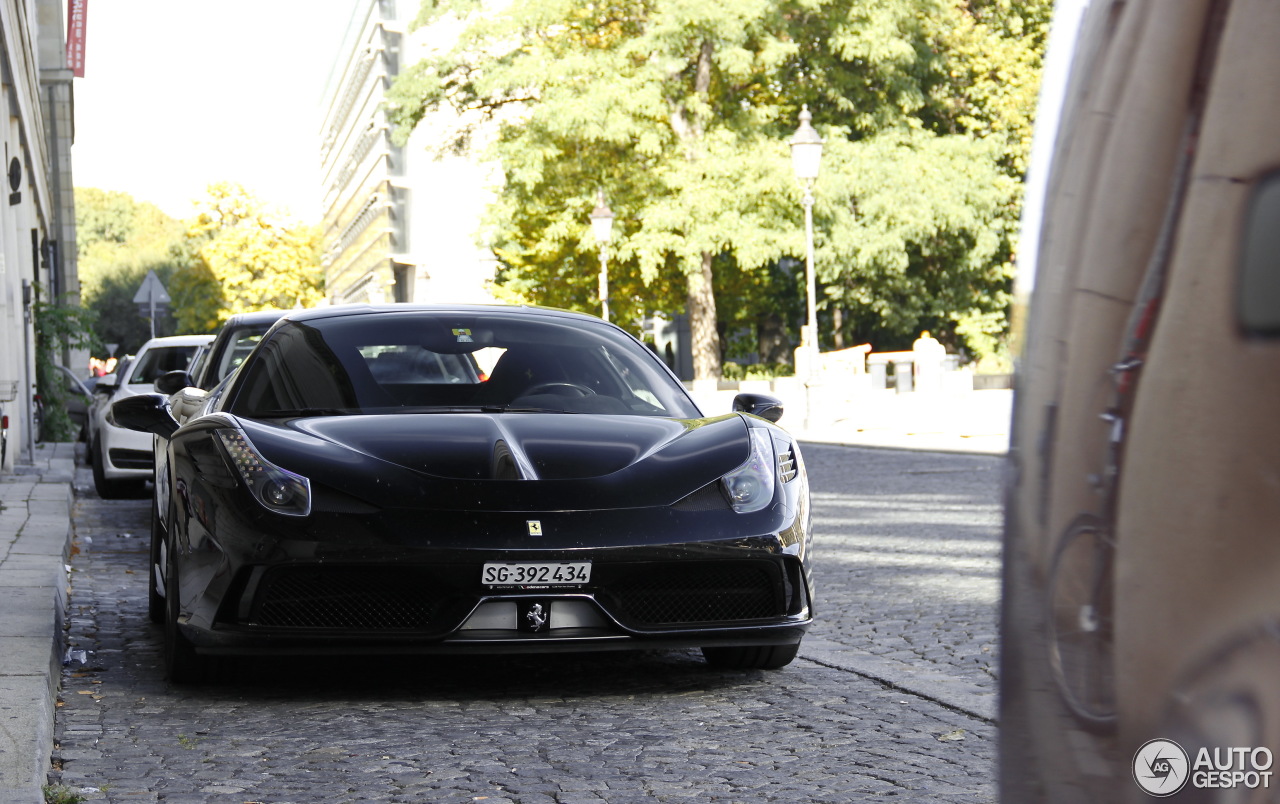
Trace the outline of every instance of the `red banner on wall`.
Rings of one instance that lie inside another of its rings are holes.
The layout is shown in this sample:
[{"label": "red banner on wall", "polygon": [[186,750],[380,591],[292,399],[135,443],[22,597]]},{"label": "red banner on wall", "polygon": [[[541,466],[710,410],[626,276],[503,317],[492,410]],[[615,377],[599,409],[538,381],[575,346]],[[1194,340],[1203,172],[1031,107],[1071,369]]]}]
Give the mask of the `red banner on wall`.
[{"label": "red banner on wall", "polygon": [[66,59],[68,67],[76,77],[84,77],[86,21],[88,0],[68,0],[66,47]]}]

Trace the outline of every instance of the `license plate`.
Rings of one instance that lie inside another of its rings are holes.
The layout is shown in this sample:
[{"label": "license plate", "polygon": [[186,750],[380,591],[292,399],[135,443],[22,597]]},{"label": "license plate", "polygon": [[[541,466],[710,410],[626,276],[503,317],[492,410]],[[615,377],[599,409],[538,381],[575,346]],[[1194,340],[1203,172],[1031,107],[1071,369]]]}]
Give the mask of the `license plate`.
[{"label": "license plate", "polygon": [[591,561],[583,562],[492,562],[484,564],[482,570],[482,583],[487,586],[562,586],[579,585],[589,582],[591,573]]}]

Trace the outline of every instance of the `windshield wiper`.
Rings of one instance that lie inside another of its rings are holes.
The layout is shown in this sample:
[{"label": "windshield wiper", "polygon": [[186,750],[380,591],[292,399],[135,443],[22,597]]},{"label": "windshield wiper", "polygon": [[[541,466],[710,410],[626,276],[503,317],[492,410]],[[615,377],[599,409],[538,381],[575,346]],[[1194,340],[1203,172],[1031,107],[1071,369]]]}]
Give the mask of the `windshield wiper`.
[{"label": "windshield wiper", "polygon": [[297,408],[266,411],[254,414],[254,418],[294,418],[337,415],[347,415],[353,412],[348,408]]},{"label": "windshield wiper", "polygon": [[425,414],[448,413],[576,413],[556,408],[513,406],[494,404],[481,404],[479,405],[432,406],[410,406],[389,409],[393,413],[418,413]]},{"label": "windshield wiper", "polygon": [[486,405],[479,408],[480,412],[494,413],[578,413],[575,411],[571,411],[560,408],[532,407],[499,405]]}]

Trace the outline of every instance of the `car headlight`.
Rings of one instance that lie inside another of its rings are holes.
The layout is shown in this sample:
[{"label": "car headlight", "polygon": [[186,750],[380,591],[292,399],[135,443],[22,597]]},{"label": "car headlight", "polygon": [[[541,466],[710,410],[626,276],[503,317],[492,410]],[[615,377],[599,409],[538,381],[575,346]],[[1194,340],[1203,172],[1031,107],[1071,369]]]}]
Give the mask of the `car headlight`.
[{"label": "car headlight", "polygon": [[262,456],[243,432],[233,429],[220,429],[215,431],[233,468],[240,476],[256,500],[271,512],[292,516],[309,516],[311,504],[309,480],[273,464]]},{"label": "car headlight", "polygon": [[739,513],[751,513],[761,510],[771,502],[774,494],[775,474],[773,450],[769,434],[762,429],[748,428],[750,453],[746,462],[721,479],[733,509]]}]

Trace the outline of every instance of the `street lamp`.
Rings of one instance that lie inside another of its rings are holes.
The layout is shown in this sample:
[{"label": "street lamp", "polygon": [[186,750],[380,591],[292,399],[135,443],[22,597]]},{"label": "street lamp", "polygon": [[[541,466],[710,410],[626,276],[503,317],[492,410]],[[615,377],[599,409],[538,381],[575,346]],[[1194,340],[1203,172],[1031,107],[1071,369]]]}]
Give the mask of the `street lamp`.
[{"label": "street lamp", "polygon": [[609,321],[607,261],[607,246],[611,239],[614,215],[605,202],[603,190],[598,195],[598,204],[590,214],[592,229],[600,251],[599,296],[602,311],[601,316],[605,321]]},{"label": "street lamp", "polygon": [[801,345],[808,350],[810,372],[815,365],[818,348],[816,305],[816,284],[814,264],[814,244],[812,210],[814,199],[812,191],[814,182],[818,175],[824,140],[811,125],[812,116],[805,104],[799,116],[800,125],[790,142],[794,170],[797,177],[803,182],[805,191],[802,202],[805,210],[807,324],[802,330]]}]

